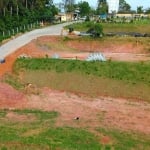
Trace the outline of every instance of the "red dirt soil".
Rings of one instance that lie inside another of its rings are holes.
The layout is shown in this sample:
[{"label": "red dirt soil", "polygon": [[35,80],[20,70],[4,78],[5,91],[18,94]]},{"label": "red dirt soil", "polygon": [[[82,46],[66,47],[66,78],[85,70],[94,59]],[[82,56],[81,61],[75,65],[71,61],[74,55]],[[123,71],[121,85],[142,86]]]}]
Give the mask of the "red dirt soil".
[{"label": "red dirt soil", "polygon": [[24,104],[25,100],[25,98],[24,94],[12,88],[10,85],[3,83],[0,82],[0,108],[6,108],[4,107],[9,108],[14,108],[12,107],[18,108],[22,108]]},{"label": "red dirt soil", "polygon": [[[106,97],[101,97],[92,99],[85,96],[78,96],[74,94],[64,92],[54,91],[47,88],[40,89],[40,94],[37,95],[33,94],[26,94],[21,92],[14,89],[10,86],[4,83],[0,83],[0,109],[8,108],[11,109],[22,109],[26,108],[30,109],[32,108],[46,110],[50,111],[52,110],[57,111],[61,114],[57,121],[56,126],[63,126],[84,127],[88,128],[92,130],[98,127],[110,127],[118,129],[136,131],[141,133],[150,134],[150,104],[146,102],[140,102],[130,101],[123,99],[117,99]],[[4,73],[12,71],[12,66],[17,57],[21,54],[26,54],[33,57],[42,57],[47,54],[50,56],[56,51],[52,49],[49,52],[41,50],[37,45],[35,40],[34,40],[6,58],[6,63],[0,65],[0,76],[4,75]],[[139,57],[135,56],[138,54],[129,54],[131,53],[124,54],[127,51],[123,51],[124,53],[121,53],[122,50],[116,51],[118,54],[106,51],[105,53],[107,58],[111,57],[113,59],[137,61],[137,59],[141,58],[141,60],[147,60],[144,54]],[[87,57],[90,52],[77,52],[75,53],[61,52],[57,50],[60,55],[65,58],[70,57],[74,57],[78,56],[79,59],[83,59]],[[58,42],[58,37],[41,37],[37,39],[43,42]],[[108,137],[104,137],[103,141],[104,143],[109,141]],[[10,114],[6,117],[12,116],[17,119],[17,118],[14,114]],[[79,117],[79,120],[75,120],[74,117]]]},{"label": "red dirt soil", "polygon": [[[75,41],[69,41],[66,43],[66,47],[72,48],[76,49],[76,52],[72,51],[65,51],[61,49],[61,46],[59,49],[57,48],[50,47],[50,50],[47,50],[47,48],[40,47],[41,42],[42,44],[43,45],[49,43],[56,43],[61,41],[59,36],[43,36],[45,37],[40,37],[35,40],[31,41],[30,43],[17,50],[17,51],[10,55],[6,57],[6,63],[2,64],[0,64],[0,76],[1,76],[7,72],[11,72],[13,64],[17,57],[22,54],[25,54],[32,57],[44,57],[47,55],[51,57],[53,54],[58,53],[61,58],[72,59],[76,59],[74,58],[81,59],[86,59],[91,51],[99,51],[103,52],[104,56],[108,59],[123,61],[146,61],[150,60],[149,54],[146,54],[142,49],[142,45],[136,46],[132,44],[127,43],[123,45],[117,45],[113,44],[109,45],[107,43],[102,45],[97,41],[92,41],[92,44],[82,41],[83,42]],[[77,38],[76,35],[75,38]]]},{"label": "red dirt soil", "polygon": [[[18,92],[6,84],[0,83],[1,88],[0,89],[0,109],[6,108],[13,109],[39,109],[49,111],[56,111],[60,113],[60,116],[57,121],[56,126],[62,126],[83,127],[87,128],[92,131],[96,128],[103,127],[114,128],[123,130],[128,131],[134,131],[146,134],[150,134],[150,128],[149,124],[150,120],[150,104],[145,102],[133,102],[123,99],[117,99],[106,97],[92,98],[88,98],[84,96],[78,96],[70,93],[51,90],[48,88],[42,88],[39,95],[29,94],[31,95],[25,95],[22,93]],[[16,119],[21,120],[15,114],[10,114]],[[75,117],[79,117],[79,120],[76,120]],[[23,116],[23,121],[27,118]]]}]

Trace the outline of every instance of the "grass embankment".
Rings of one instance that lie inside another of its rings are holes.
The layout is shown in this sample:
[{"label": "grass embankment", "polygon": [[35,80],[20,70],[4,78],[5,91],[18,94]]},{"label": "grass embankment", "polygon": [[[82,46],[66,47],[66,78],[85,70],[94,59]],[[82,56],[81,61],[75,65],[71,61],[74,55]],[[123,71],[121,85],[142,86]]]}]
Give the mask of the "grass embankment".
[{"label": "grass embankment", "polygon": [[[101,135],[97,136],[92,133],[88,132],[88,129],[77,128],[67,127],[55,127],[55,123],[57,118],[59,114],[56,112],[50,112],[38,110],[0,110],[0,130],[1,128],[0,137],[0,149],[3,150],[27,150],[25,149],[32,150],[59,150],[57,149],[66,150],[101,150],[99,149],[107,150],[112,150],[110,149],[121,150],[119,149],[125,150],[136,149],[143,150],[141,149],[148,150],[150,146],[149,136],[145,135],[138,135],[136,134],[123,132],[111,129],[98,128],[93,129]],[[110,137],[110,142],[105,144],[102,142],[104,137]],[[14,118],[9,118],[9,114],[13,114]]]},{"label": "grass embankment", "polygon": [[114,62],[110,61],[106,62],[90,62],[75,60],[59,60],[53,59],[46,58],[42,59],[18,59],[14,66],[14,71],[19,73],[20,71],[24,72],[23,78],[23,82],[28,83],[32,83],[40,87],[47,86],[54,89],[68,91],[80,94],[84,94],[94,97],[102,95],[106,96],[119,97],[135,99],[142,100],[150,102],[150,62],[129,63],[125,62]]}]

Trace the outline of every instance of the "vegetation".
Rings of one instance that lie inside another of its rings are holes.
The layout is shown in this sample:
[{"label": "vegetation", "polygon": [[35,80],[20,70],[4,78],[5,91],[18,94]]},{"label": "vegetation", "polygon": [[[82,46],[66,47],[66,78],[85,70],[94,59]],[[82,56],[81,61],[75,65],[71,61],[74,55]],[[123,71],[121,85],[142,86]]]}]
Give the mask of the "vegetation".
[{"label": "vegetation", "polygon": [[[43,150],[50,149],[54,149],[52,150],[61,149],[73,149],[71,150],[79,149],[83,150],[86,149],[97,150],[101,148],[101,146],[96,137],[96,136],[83,129],[80,129],[68,127],[55,127],[55,121],[59,113],[55,112],[49,112],[38,110],[12,110],[14,111],[6,110],[0,110],[0,120],[2,120],[6,119],[5,121],[0,121],[0,126],[1,130],[0,135],[0,149],[11,149],[18,150],[23,149],[23,150],[27,149],[31,150],[36,149],[45,149]],[[18,119],[13,119],[8,121],[6,118],[6,114],[8,114],[9,113],[13,113],[20,118],[25,115],[27,119],[23,121],[17,120]]]},{"label": "vegetation", "polygon": [[108,14],[108,5],[106,0],[98,0],[98,6],[96,11],[96,15],[97,13],[98,15],[101,14]]},{"label": "vegetation", "polygon": [[23,84],[21,84],[20,80],[15,76],[11,74],[5,74],[4,79],[3,77],[3,81],[7,83],[16,89],[19,90],[24,88]]},{"label": "vegetation", "polygon": [[120,0],[119,3],[119,12],[122,13],[132,13],[130,12],[131,10],[131,6],[124,0]]},{"label": "vegetation", "polygon": [[[149,137],[148,135],[136,134],[113,129],[99,128],[93,129],[99,134],[95,135],[88,131],[88,127],[86,130],[82,128],[77,128],[67,127],[61,126],[63,127],[55,127],[55,123],[57,118],[59,114],[56,112],[52,112],[37,110],[10,110],[4,109],[6,110],[0,110],[0,126],[1,130],[0,135],[0,149],[3,150],[20,150],[20,149],[24,150],[28,149],[29,150],[34,150],[34,149],[38,150],[43,149],[45,150],[50,149],[55,150],[59,149],[80,150],[97,150],[102,149],[106,150],[115,149],[120,149],[125,150],[127,149],[132,150],[130,149],[148,150],[150,146]],[[102,139],[106,136],[110,138],[110,142],[103,144]],[[8,119],[6,115],[10,113],[14,114],[17,117]],[[23,115],[24,119],[22,121],[21,118]]]},{"label": "vegetation", "polygon": [[80,31],[81,29],[81,31],[85,30],[89,33],[91,33],[93,37],[102,37],[103,33],[103,28],[101,24],[97,23],[89,22],[89,21],[82,24],[83,23],[76,23],[72,25],[67,26],[66,28],[71,28],[69,27],[74,28]]},{"label": "vegetation", "polygon": [[90,13],[91,9],[88,2],[84,1],[82,2],[81,0],[78,4],[79,9],[80,13],[80,15],[81,17],[86,16],[88,16]]},{"label": "vegetation", "polygon": [[[104,33],[111,32],[131,32],[146,33],[150,33],[150,27],[149,25],[150,21],[148,20],[143,20],[141,21],[134,21],[134,23],[122,23],[124,24],[120,23],[97,23],[100,24],[102,26],[103,30]],[[75,23],[72,25],[71,26],[72,28],[73,26],[74,30],[83,31],[88,31],[88,30],[92,25],[94,23],[90,22],[85,22],[83,23]],[[68,29],[70,26],[67,26]]]},{"label": "vegetation", "polygon": [[[108,14],[108,9],[109,5],[108,7],[108,1],[106,0],[99,0],[97,1],[98,5],[97,7],[96,14],[100,15],[98,14]],[[119,13],[132,13],[131,6],[125,1],[127,0],[120,0],[119,3]],[[117,12],[110,12],[115,14]]]},{"label": "vegetation", "polygon": [[107,23],[102,23],[103,28],[104,32],[104,33],[111,32],[131,32],[144,33],[142,34],[146,33],[150,33],[149,29],[150,31],[150,29],[149,25],[148,25],[150,21],[148,20],[145,20],[141,21],[135,21],[134,23],[126,24],[127,23],[123,24],[117,23],[113,24]]},{"label": "vegetation", "polygon": [[59,60],[46,58],[42,59],[44,58],[35,59],[37,58],[29,59],[24,59],[20,58],[22,59],[17,59],[14,68],[15,71],[19,71],[23,69],[30,70],[55,70],[58,72],[74,72],[74,71],[86,74],[91,75],[102,77],[111,78],[119,80],[123,80],[133,82],[142,82],[146,84],[150,85],[150,64],[149,62],[145,63],[141,63],[113,62],[110,61],[106,62],[90,62],[75,60]]},{"label": "vegetation", "polygon": [[114,143],[111,143],[105,146],[105,149],[107,149],[111,150],[112,148],[116,150],[124,150],[137,149],[141,149],[148,150],[150,146],[149,139],[148,141],[149,137],[149,136],[132,133],[118,130],[117,129],[101,128],[97,128],[96,130],[100,133],[102,133],[110,138],[113,142]]},{"label": "vegetation", "polygon": [[11,0],[1,0],[0,3],[0,42],[4,39],[9,37],[12,34],[10,33],[14,34],[18,32],[18,30],[21,30],[23,33],[25,26],[27,29],[27,25],[32,24],[34,27],[38,20],[39,21],[45,21],[50,22],[53,20],[54,16],[57,12],[57,10],[53,4],[52,0]]},{"label": "vegetation", "polygon": [[[47,86],[53,89],[67,91],[79,94],[84,94],[91,97],[96,97],[100,95],[110,96],[115,97],[122,97],[131,99],[135,99],[142,100],[150,102],[150,98],[149,94],[150,90],[150,63],[148,62],[135,63],[115,62],[110,61],[106,62],[90,62],[74,60],[59,60],[46,58],[44,59],[18,59],[15,64],[14,68],[14,72],[18,73],[23,70],[24,74],[22,80],[25,83],[32,83],[38,86],[38,87],[42,87]],[[142,86],[142,91],[141,89]]]}]

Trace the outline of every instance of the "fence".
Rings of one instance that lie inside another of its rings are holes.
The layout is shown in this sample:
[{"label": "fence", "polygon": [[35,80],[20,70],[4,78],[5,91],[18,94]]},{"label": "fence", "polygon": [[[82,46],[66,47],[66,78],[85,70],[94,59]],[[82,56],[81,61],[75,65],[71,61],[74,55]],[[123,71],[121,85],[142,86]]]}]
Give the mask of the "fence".
[{"label": "fence", "polygon": [[22,33],[28,31],[30,31],[39,27],[41,23],[37,21],[37,22],[29,24],[28,24],[14,28],[10,30],[0,32],[0,42],[5,39],[9,38],[18,34],[18,33]]}]

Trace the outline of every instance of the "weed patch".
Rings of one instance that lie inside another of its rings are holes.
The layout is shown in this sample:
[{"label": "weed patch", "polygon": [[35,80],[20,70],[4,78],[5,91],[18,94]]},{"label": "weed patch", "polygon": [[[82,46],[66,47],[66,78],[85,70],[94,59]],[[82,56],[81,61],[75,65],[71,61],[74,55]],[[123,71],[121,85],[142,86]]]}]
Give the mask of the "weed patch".
[{"label": "weed patch", "polygon": [[99,131],[98,132],[106,136],[109,136],[110,137],[112,142],[110,142],[112,143],[104,146],[108,148],[108,149],[112,149],[112,148],[116,150],[127,150],[136,149],[143,150],[141,149],[148,150],[150,147],[150,143],[149,139],[150,137],[147,135],[141,135],[133,133],[121,131],[121,130],[112,129],[100,128],[95,130]]},{"label": "weed patch", "polygon": [[5,74],[4,78],[3,76],[3,81],[7,83],[13,87],[18,90],[20,90],[24,88],[24,85],[20,82],[19,77],[18,79],[15,75],[9,74]]},{"label": "weed patch", "polygon": [[[48,112],[37,110],[13,110],[13,112],[20,114],[33,114],[37,116],[38,124],[33,124],[22,122],[24,123],[15,124],[9,120],[4,123],[0,122],[0,126],[1,130],[0,135],[0,149],[12,149],[16,150],[23,149],[51,149],[55,150],[60,149],[69,149],[74,150],[78,149],[82,150],[86,149],[93,150],[97,150],[101,148],[101,145],[95,135],[83,129],[74,128],[66,127],[57,128],[52,125],[53,124],[46,123],[47,120],[51,120],[57,117],[58,112]],[[11,110],[0,110],[1,114],[4,112],[8,113]],[[29,133],[31,134],[26,134]]]},{"label": "weed patch", "polygon": [[150,62],[143,63],[139,63],[119,62],[115,62],[111,61],[105,62],[90,62],[75,60],[60,60],[45,58],[40,58],[38,59],[35,58],[31,59],[17,59],[14,66],[14,72],[18,72],[23,69],[28,70],[45,70],[61,72],[72,72],[84,74],[92,75],[100,77],[104,77],[112,79],[127,81],[132,82],[141,82],[150,85]]},{"label": "weed patch", "polygon": [[123,62],[115,62],[111,61],[105,62],[90,62],[75,60],[62,60],[50,59],[46,58],[44,59],[18,59],[15,64],[14,68],[15,72],[20,72],[20,70],[24,69],[23,82],[26,83],[31,83],[39,87],[43,87],[47,86],[53,89],[72,92],[85,94],[88,96],[96,97],[100,95],[107,96],[117,97],[121,97],[131,99],[136,99],[150,102],[150,95],[149,97],[150,89],[150,63],[148,62],[131,63]]}]

